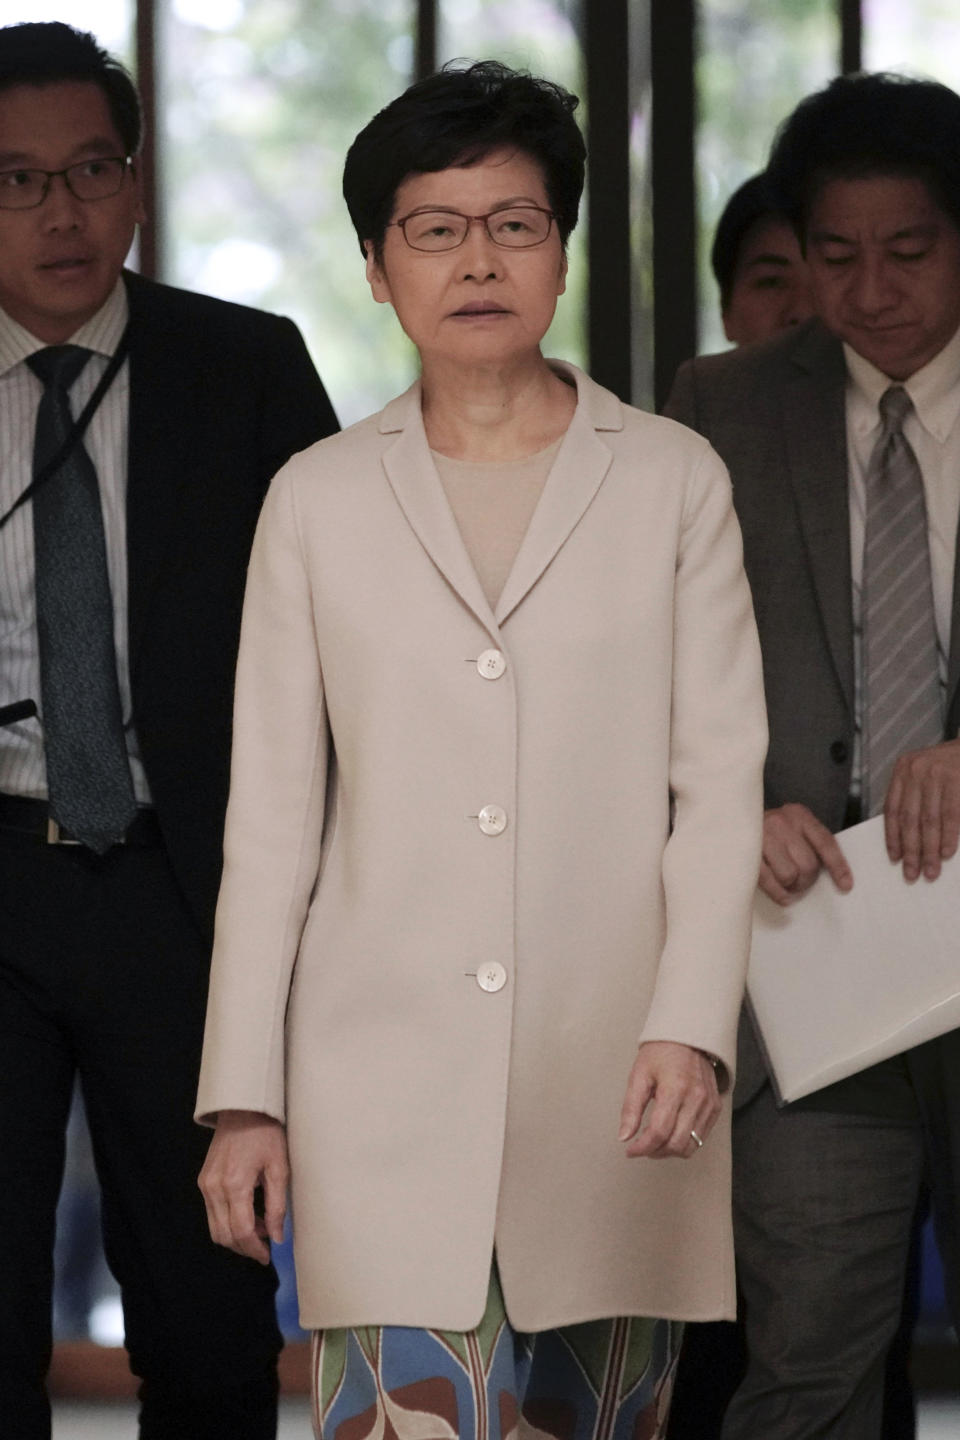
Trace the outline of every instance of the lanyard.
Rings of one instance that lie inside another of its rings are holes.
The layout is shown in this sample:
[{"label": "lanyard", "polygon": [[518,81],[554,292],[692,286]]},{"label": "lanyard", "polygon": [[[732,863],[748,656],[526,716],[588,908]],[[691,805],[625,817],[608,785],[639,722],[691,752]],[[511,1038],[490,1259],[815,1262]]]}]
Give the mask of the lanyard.
[{"label": "lanyard", "polygon": [[38,491],[61,467],[66,459],[81,442],[90,422],[128,354],[130,342],[130,326],[128,322],[112,357],[97,386],[59,448],[25,488],[6,512],[0,518],[0,530],[4,527],[20,507]]}]

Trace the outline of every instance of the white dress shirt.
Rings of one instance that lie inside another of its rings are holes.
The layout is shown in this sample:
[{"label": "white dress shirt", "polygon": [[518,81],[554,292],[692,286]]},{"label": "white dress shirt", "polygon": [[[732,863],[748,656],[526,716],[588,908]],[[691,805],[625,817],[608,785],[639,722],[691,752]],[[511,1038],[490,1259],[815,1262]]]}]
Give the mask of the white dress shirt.
[{"label": "white dress shirt", "polygon": [[[903,383],[914,408],[904,421],[904,434],[916,456],[922,474],[926,503],[940,683],[945,697],[951,634],[955,554],[960,495],[960,330],[934,358]],[[862,698],[861,650],[862,640],[861,597],[866,500],[866,474],[869,460],[882,428],[878,408],[881,396],[894,382],[845,344],[844,349],[848,375],[846,398],[855,671],[855,709],[856,737],[851,792],[860,793]]]},{"label": "white dress shirt", "polygon": [[[128,653],[127,598],[126,501],[129,399],[129,361],[124,362],[93,416],[83,442],[98,474],[114,615],[114,631],[120,698],[137,803],[149,804],[150,798],[133,728]],[[0,705],[33,698],[40,709],[40,676],[35,597],[32,503],[26,502],[0,531]],[[36,415],[44,385],[24,361],[45,345],[0,310],[0,515],[5,513],[31,481]],[[119,281],[103,307],[70,338],[70,342],[95,351],[70,391],[73,416],[79,415],[107,367],[127,324],[128,310],[125,286]],[[46,772],[40,719],[33,718],[0,729],[0,792],[36,798],[46,798]]]}]

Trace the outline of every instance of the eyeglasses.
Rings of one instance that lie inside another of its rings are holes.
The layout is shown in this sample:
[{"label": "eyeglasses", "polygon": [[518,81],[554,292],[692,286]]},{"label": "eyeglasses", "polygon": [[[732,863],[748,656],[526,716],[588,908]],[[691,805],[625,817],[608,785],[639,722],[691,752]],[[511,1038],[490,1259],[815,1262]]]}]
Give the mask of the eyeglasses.
[{"label": "eyeglasses", "polygon": [[465,240],[473,223],[482,223],[490,240],[501,248],[524,249],[537,246],[547,241],[555,216],[552,212],[539,206],[523,205],[496,210],[484,215],[469,216],[453,210],[421,210],[389,223],[399,227],[407,244],[417,251],[437,253],[457,249]]},{"label": "eyeglasses", "polygon": [[122,187],[126,172],[132,162],[130,157],[110,157],[85,160],[58,171],[28,168],[0,171],[0,209],[18,210],[38,207],[46,199],[52,180],[57,177],[62,177],[70,193],[80,201],[94,201],[109,198],[118,193]]}]

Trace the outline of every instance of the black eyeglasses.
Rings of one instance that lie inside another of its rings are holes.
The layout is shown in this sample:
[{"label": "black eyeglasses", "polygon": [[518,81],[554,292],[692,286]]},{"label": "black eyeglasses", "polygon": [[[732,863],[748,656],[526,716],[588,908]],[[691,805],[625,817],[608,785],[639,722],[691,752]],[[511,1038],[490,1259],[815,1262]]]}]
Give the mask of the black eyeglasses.
[{"label": "black eyeglasses", "polygon": [[0,209],[18,210],[38,207],[46,199],[52,180],[61,176],[72,196],[82,201],[94,201],[112,197],[120,191],[127,171],[132,163],[131,157],[109,157],[85,160],[61,170],[53,171],[34,168],[22,168],[0,171]]},{"label": "black eyeglasses", "polygon": [[501,248],[524,249],[537,246],[547,241],[555,216],[551,211],[534,205],[518,205],[496,210],[483,215],[467,215],[451,210],[429,209],[416,211],[389,224],[399,226],[407,244],[415,250],[434,253],[452,250],[463,244],[473,223],[482,223],[490,240]]}]

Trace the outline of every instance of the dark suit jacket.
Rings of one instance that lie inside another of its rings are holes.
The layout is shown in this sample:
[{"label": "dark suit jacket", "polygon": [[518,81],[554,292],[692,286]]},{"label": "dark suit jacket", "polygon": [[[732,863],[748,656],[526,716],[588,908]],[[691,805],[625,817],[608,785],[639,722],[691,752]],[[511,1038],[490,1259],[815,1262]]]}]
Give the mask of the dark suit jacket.
[{"label": "dark suit jacket", "polygon": [[259,510],[271,477],[290,455],[337,429],[337,421],[297,328],[290,320],[164,286],[127,272],[131,327],[127,527],[130,653],[134,721],[167,852],[190,907],[204,935],[210,937],[220,872],[222,831],[228,785],[233,681],[247,559]]},{"label": "dark suit jacket", "polygon": [[[762,648],[771,741],[765,771],[765,804],[769,808],[796,801],[807,805],[833,832],[842,828],[850,781],[854,732],[854,679],[847,446],[845,416],[846,371],[841,345],[814,319],[763,344],[687,362],[679,371],[665,412],[708,438],[730,469]],[[955,736],[960,722],[960,588],[960,565],[955,564],[952,637],[949,665],[947,736]],[[741,1103],[750,1088],[750,1076],[741,1072],[736,1096]],[[752,1057],[741,1048],[741,1066],[752,1070]]]}]

